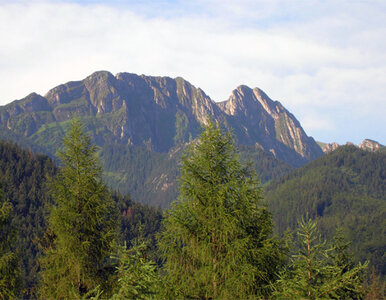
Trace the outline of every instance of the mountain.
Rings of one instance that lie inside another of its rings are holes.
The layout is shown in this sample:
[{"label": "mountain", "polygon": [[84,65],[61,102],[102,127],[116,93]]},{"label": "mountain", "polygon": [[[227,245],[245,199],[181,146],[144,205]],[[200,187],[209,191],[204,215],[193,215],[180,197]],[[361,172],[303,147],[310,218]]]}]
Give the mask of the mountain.
[{"label": "mountain", "polygon": [[[197,137],[208,116],[232,130],[238,143],[250,147],[247,152],[253,156],[263,156],[268,160],[276,159],[274,165],[283,170],[300,166],[324,154],[313,139],[308,137],[294,116],[290,113],[277,101],[273,101],[259,88],[251,89],[245,86],[240,86],[234,90],[227,101],[217,103],[212,100],[200,89],[181,78],[156,77],[126,73],[120,73],[115,76],[105,70],[93,74],[83,80],[70,82],[53,88],[44,96],[33,93],[22,99],[0,107],[0,138],[11,140],[55,157],[63,136],[67,129],[71,118],[78,116],[85,125],[88,132],[100,150],[106,172],[106,179],[114,187],[125,189],[130,188],[134,196],[143,197],[140,201],[156,204],[170,202],[174,199],[164,200],[168,195],[175,196],[175,184],[178,173],[177,167],[179,156],[188,142]],[[128,159],[136,164],[137,169],[124,163],[117,165],[112,159],[116,161],[118,156],[120,161]],[[267,180],[272,179],[271,170],[259,170]],[[139,161],[135,156],[144,156],[140,149],[146,149],[147,156]],[[163,171],[161,165],[170,169],[170,173]],[[252,148],[257,154],[251,154]],[[147,192],[139,190],[147,188]]]},{"label": "mountain", "polygon": [[347,239],[352,242],[352,248],[357,260],[369,259],[379,272],[386,273],[385,257],[386,243],[386,236],[385,232],[386,224],[386,152],[373,152],[365,151],[353,146],[348,145],[340,147],[336,150],[284,176],[278,180],[270,182],[265,189],[265,197],[272,211],[278,233],[282,235],[287,228],[294,229],[297,225],[297,220],[305,216],[307,212],[310,217],[318,219],[318,224],[323,235],[330,240],[334,234],[335,226],[341,226]]},{"label": "mountain", "polygon": [[[68,121],[75,115],[85,118],[93,125],[93,137],[99,146],[108,142],[149,147],[158,152],[166,152],[176,145],[189,141],[189,137],[196,137],[201,123],[205,123],[207,115],[227,126],[234,128],[236,137],[241,144],[250,145],[259,144],[267,151],[273,152],[274,156],[291,164],[304,163],[321,155],[321,151],[313,139],[307,136],[294,116],[287,111],[279,102],[271,100],[262,90],[239,86],[226,101],[218,104],[213,101],[200,89],[181,78],[155,77],[125,73],[120,73],[115,76],[108,72],[101,71],[93,74],[82,81],[70,82],[52,89],[43,97],[34,93],[21,100],[13,102],[0,108],[0,124],[17,134],[37,142],[41,137],[58,131],[58,124]],[[291,159],[298,160],[294,163]]]}]

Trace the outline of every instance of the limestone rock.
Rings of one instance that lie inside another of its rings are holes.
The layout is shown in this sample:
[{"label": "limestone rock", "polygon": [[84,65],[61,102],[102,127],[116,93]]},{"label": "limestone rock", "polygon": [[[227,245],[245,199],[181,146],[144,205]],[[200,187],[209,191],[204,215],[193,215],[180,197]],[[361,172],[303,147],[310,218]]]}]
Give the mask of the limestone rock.
[{"label": "limestone rock", "polygon": [[369,139],[365,139],[360,143],[358,147],[361,149],[373,152],[379,151],[381,149],[385,147],[385,146],[376,141],[374,141]]},{"label": "limestone rock", "polygon": [[182,78],[159,77],[122,73],[114,75],[106,71],[100,71],[92,74],[83,80],[69,82],[51,89],[44,97],[36,94],[32,94],[23,99],[11,103],[0,108],[0,124],[16,134],[21,135],[37,143],[47,143],[47,147],[54,153],[56,145],[63,134],[68,120],[76,116],[84,120],[87,129],[97,146],[102,146],[107,143],[143,146],[158,152],[167,152],[174,147],[188,142],[198,136],[201,129],[201,124],[205,124],[208,116],[217,122],[232,130],[238,143],[246,145],[258,145],[267,152],[271,153],[276,157],[295,166],[299,166],[323,154],[321,150],[312,137],[307,136],[297,119],[279,102],[271,100],[261,89],[256,88],[252,89],[243,85],[236,88],[227,101],[216,103],[201,90]]}]

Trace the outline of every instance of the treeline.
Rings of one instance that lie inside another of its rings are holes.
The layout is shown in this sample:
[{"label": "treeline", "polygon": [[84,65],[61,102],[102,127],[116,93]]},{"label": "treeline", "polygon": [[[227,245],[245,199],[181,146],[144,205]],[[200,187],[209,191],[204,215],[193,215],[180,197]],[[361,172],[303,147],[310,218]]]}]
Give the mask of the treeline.
[{"label": "treeline", "polygon": [[[87,298],[138,299],[172,299],[179,298],[226,299],[293,298],[302,299],[383,297],[382,287],[373,275],[373,284],[364,284],[367,264],[355,264],[348,251],[348,245],[340,232],[328,243],[320,239],[316,222],[306,217],[302,219],[294,236],[286,235],[283,239],[273,235],[273,219],[263,200],[260,183],[253,169],[241,163],[231,136],[209,121],[198,142],[191,144],[182,159],[179,198],[161,219],[161,211],[134,203],[130,198],[108,190],[102,179],[102,171],[96,155],[97,150],[84,133],[82,126],[75,119],[64,141],[64,147],[60,155],[61,167],[56,169],[54,163],[44,156],[40,168],[35,168],[40,157],[6,143],[0,144],[8,158],[2,172],[15,173],[13,181],[15,191],[26,184],[26,194],[15,198],[9,191],[7,176],[0,178],[4,184],[0,210],[0,298],[83,299]],[[19,224],[25,222],[20,208],[24,207],[27,216],[34,205],[36,212],[29,232]],[[38,204],[21,205],[29,194],[35,181],[39,181],[39,191],[27,201],[42,201]],[[24,261],[22,244],[18,240],[28,240],[24,247],[29,251],[30,260]],[[23,170],[29,163],[31,168],[27,176]],[[24,278],[24,287],[20,286],[18,278]]]}]

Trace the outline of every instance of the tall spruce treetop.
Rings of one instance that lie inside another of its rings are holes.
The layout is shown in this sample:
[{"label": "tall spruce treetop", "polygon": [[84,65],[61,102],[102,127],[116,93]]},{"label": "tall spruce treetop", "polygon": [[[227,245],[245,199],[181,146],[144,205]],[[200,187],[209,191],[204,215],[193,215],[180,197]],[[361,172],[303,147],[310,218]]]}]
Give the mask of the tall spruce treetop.
[{"label": "tall spruce treetop", "polygon": [[116,237],[117,219],[117,212],[110,195],[102,179],[102,171],[97,159],[95,146],[91,144],[90,138],[85,134],[78,120],[74,120],[69,132],[63,140],[64,149],[60,154],[62,167],[52,185],[52,192],[55,204],[52,208],[49,219],[49,229],[54,237],[54,242],[47,250],[45,256],[42,260],[42,278],[41,295],[46,298],[72,298],[86,294],[100,285],[103,290],[109,289],[103,285],[107,282],[106,263],[111,253],[112,244]]},{"label": "tall spruce treetop", "polygon": [[167,279],[166,296],[173,297],[204,298],[245,298],[257,294],[264,295],[282,259],[280,246],[276,240],[269,238],[272,227],[271,217],[266,208],[261,202],[261,191],[258,179],[253,171],[241,164],[230,133],[224,133],[218,126],[209,121],[198,142],[191,145],[182,159],[182,166],[180,182],[180,198],[166,214],[164,221],[165,230],[159,235],[159,245],[165,260],[164,266]]}]

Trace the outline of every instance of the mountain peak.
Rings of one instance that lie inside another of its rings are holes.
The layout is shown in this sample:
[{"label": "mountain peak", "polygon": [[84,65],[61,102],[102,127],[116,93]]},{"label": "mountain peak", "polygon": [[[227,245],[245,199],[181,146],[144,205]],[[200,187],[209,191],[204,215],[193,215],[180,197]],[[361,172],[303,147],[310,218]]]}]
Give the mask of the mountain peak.
[{"label": "mountain peak", "polygon": [[93,128],[91,135],[100,147],[107,143],[145,146],[156,151],[165,152],[197,136],[201,124],[205,124],[208,115],[228,128],[233,128],[239,144],[253,145],[257,143],[275,156],[294,165],[300,165],[320,155],[321,151],[313,139],[307,136],[294,116],[287,111],[279,102],[271,100],[265,92],[258,88],[252,89],[245,85],[238,86],[232,93],[227,101],[220,103],[213,102],[203,91],[181,77],[176,78],[141,75],[125,72],[114,75],[107,71],[98,71],[79,81],[72,81],[58,86],[50,90],[45,96],[31,95],[22,100],[2,107],[0,113],[0,123],[26,138],[35,139],[46,130],[43,135],[48,136],[52,126],[45,127],[46,124],[66,122],[75,115],[86,119],[88,128]]},{"label": "mountain peak", "polygon": [[[296,118],[282,106],[280,102],[271,100],[267,94],[262,90],[258,88],[252,89],[245,85],[239,85],[232,93],[227,101],[217,103],[221,110],[233,120],[232,125],[237,133],[238,137],[240,143],[249,144],[251,140],[258,140],[265,150],[286,161],[291,160],[297,160],[295,155],[299,154],[298,163],[300,165],[303,159],[307,160],[315,158],[324,154],[313,139],[307,136]],[[291,154],[286,152],[285,147],[292,149],[295,153]],[[285,154],[293,158],[284,158]]]},{"label": "mountain peak", "polygon": [[234,93],[238,93],[242,95],[243,96],[245,96],[245,94],[250,93],[252,90],[249,86],[245,85],[240,85],[232,92]]}]

